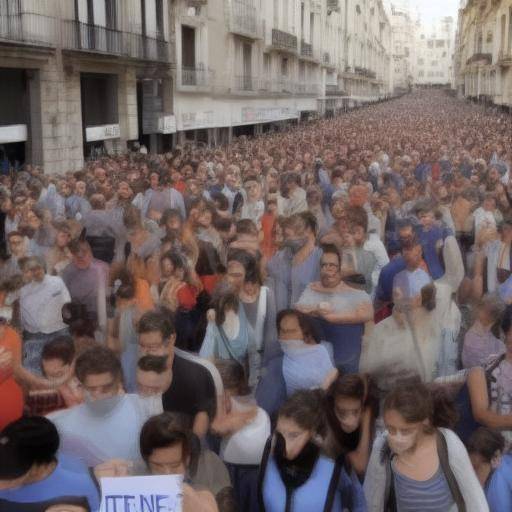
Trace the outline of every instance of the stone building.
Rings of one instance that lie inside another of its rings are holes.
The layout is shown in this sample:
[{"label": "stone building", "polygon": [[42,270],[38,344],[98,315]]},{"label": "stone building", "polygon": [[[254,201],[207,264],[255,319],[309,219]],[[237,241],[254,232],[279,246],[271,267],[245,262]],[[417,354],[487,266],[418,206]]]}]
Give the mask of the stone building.
[{"label": "stone building", "polygon": [[457,65],[457,73],[454,84],[459,96],[480,101],[483,101],[507,108],[512,108],[512,0],[467,0],[459,11],[457,50],[455,61]]},{"label": "stone building", "polygon": [[258,133],[315,116],[331,115],[340,110],[387,97],[391,91],[391,28],[381,0],[0,0],[0,166],[26,162],[42,165],[48,173],[81,169],[85,160],[107,152],[124,152],[134,141],[143,144],[151,151],[164,151],[185,140],[202,141],[212,145],[226,143],[234,135]]}]

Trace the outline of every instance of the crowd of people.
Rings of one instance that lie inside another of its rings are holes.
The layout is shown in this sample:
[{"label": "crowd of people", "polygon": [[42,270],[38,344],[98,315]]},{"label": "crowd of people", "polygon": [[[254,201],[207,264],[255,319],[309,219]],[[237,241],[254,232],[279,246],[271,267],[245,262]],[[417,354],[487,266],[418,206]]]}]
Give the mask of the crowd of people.
[{"label": "crowd of people", "polygon": [[218,149],[187,143],[164,155],[132,153],[87,162],[83,170],[62,175],[30,165],[0,180],[0,512],[99,511],[101,477],[135,475],[182,475],[184,512],[324,512],[348,510],[356,512],[500,512],[512,509],[512,274],[512,116],[456,100],[442,91],[421,91],[393,100],[251,138],[241,137]]}]

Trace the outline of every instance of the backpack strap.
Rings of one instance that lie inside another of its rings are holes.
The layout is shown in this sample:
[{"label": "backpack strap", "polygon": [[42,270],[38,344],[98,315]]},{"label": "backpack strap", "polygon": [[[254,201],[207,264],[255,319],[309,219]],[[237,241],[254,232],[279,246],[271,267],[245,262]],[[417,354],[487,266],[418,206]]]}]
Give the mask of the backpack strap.
[{"label": "backpack strap", "polygon": [[272,435],[267,441],[263,453],[262,458],[259,469],[257,487],[257,495],[259,507],[259,512],[265,512],[265,508],[263,494],[263,484],[267,466],[270,455],[272,443]]},{"label": "backpack strap", "polygon": [[386,476],[386,480],[384,498],[384,511],[389,512],[396,512],[397,509],[395,492],[394,487],[394,480],[391,462],[393,455],[386,440],[382,448],[380,456],[380,460],[384,467]]},{"label": "backpack strap", "polygon": [[489,403],[491,402],[491,386],[493,382],[496,382],[496,378],[491,374],[501,363],[505,358],[507,354],[502,354],[493,361],[485,370],[485,376],[487,388]]},{"label": "backpack strap", "polygon": [[445,436],[438,430],[436,437],[438,454],[441,468],[443,472],[453,498],[457,506],[459,512],[466,512],[466,505],[456,478],[450,466],[447,443]]},{"label": "backpack strap", "polygon": [[[334,503],[334,501],[340,478],[343,467],[343,457],[338,457],[335,462],[335,464],[329,486],[324,508],[324,512],[332,512]],[[352,510],[352,503],[345,503],[346,500],[343,500],[343,508],[348,510]],[[352,497],[351,496],[346,498],[348,499]]]}]

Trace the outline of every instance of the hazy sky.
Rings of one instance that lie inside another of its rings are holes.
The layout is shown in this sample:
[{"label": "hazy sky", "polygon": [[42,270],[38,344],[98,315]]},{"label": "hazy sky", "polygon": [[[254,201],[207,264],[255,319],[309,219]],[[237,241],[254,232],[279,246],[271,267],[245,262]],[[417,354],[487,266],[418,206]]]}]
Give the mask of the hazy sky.
[{"label": "hazy sky", "polygon": [[456,20],[460,0],[385,0],[385,3],[399,5],[408,4],[409,8],[415,18],[416,13],[420,14],[422,21],[428,23],[440,17],[447,16],[452,16]]}]

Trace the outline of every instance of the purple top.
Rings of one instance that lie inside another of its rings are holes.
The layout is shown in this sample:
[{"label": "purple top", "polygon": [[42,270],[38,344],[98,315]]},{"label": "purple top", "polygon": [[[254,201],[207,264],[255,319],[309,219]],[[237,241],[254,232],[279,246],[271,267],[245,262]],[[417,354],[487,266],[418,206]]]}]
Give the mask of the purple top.
[{"label": "purple top", "polygon": [[489,331],[483,332],[473,326],[469,330],[465,335],[462,353],[462,363],[464,368],[470,368],[485,365],[491,355],[500,355],[505,352],[505,347],[503,342],[497,338]]}]

